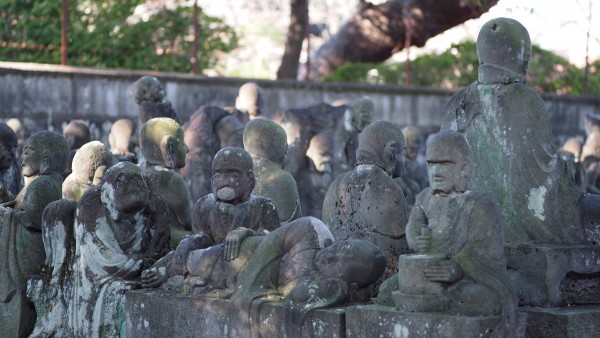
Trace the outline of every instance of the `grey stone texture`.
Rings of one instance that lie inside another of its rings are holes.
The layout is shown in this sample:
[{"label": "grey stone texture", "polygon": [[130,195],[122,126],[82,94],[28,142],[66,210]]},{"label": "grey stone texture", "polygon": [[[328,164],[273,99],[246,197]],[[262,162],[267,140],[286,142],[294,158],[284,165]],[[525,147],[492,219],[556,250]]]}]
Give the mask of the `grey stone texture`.
[{"label": "grey stone texture", "polygon": [[527,315],[526,337],[561,338],[568,337],[587,338],[598,337],[600,330],[600,307],[596,306],[578,306],[580,307],[546,308],[522,308],[522,312]]}]

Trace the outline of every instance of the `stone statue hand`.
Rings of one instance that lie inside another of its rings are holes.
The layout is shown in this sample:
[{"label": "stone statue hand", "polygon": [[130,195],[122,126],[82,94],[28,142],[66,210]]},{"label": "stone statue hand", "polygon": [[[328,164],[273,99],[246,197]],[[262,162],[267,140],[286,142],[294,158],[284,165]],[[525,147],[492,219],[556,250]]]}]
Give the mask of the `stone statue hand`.
[{"label": "stone statue hand", "polygon": [[163,266],[159,267],[155,267],[142,271],[141,276],[141,283],[143,288],[157,288],[163,284],[168,278],[167,269]]},{"label": "stone statue hand", "polygon": [[426,253],[430,252],[432,243],[432,238],[431,231],[424,231],[422,230],[421,234],[416,236],[415,235],[416,240],[417,250],[420,253]]},{"label": "stone statue hand", "polygon": [[248,228],[240,227],[228,233],[225,240],[224,253],[223,258],[228,261],[230,261],[238,257],[241,243],[247,236],[255,235],[254,231]]},{"label": "stone statue hand", "polygon": [[462,278],[463,274],[463,270],[455,261],[451,260],[442,260],[437,264],[429,267],[424,270],[424,274],[426,278],[430,281],[436,282],[440,282],[453,283],[458,281]]}]

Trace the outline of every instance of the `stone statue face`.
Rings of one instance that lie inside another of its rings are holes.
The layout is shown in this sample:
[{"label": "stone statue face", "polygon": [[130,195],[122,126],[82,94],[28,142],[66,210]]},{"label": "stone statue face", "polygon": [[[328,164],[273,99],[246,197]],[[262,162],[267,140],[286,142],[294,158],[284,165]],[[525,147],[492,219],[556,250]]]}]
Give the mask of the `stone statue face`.
[{"label": "stone statue face", "polygon": [[352,125],[357,132],[362,132],[366,126],[372,122],[373,115],[374,109],[373,102],[369,99],[363,98],[355,101],[352,105]]},{"label": "stone statue face", "polygon": [[[446,130],[435,135],[430,139],[427,145],[426,157],[428,176],[431,189],[434,194],[438,194],[445,196],[455,193],[461,193],[465,192],[471,176],[471,172],[470,163],[468,157],[468,146],[462,135],[454,131]],[[454,134],[448,137],[448,134]]]},{"label": "stone statue face", "polygon": [[330,138],[325,137],[325,135],[315,135],[311,140],[309,147],[307,150],[306,155],[313,163],[316,171],[323,173],[332,171],[333,146]]},{"label": "stone statue face", "polygon": [[260,87],[256,84],[252,82],[244,84],[240,87],[238,97],[236,98],[236,102],[235,107],[241,111],[246,112],[250,120],[254,119],[261,114],[260,110],[262,105],[262,97]]},{"label": "stone statue face", "polygon": [[25,143],[23,151],[21,155],[22,174],[26,177],[31,177],[39,174],[43,163],[45,160],[45,153],[43,149],[37,149],[36,145],[28,139]]},{"label": "stone statue face", "polygon": [[[240,148],[231,147],[227,147],[220,150],[214,158],[212,168],[212,178],[211,182],[212,188],[217,200],[233,204],[237,204],[248,200],[254,187],[255,181],[252,169],[252,160],[249,154]],[[243,153],[247,159],[242,160],[236,159],[237,156]]]},{"label": "stone statue face", "polygon": [[418,155],[419,150],[421,145],[421,137],[420,133],[417,128],[413,127],[406,127],[402,130],[407,142],[406,153],[406,158],[411,160],[415,160]]},{"label": "stone statue face", "polygon": [[137,104],[139,104],[144,101],[158,102],[162,102],[166,94],[162,84],[156,77],[148,76],[144,76],[133,84],[132,90],[132,94]]},{"label": "stone statue face", "polygon": [[184,135],[183,131],[180,127],[174,135],[175,141],[173,145],[173,149],[171,149],[171,155],[173,167],[178,168],[183,168],[186,163],[186,154],[190,151],[184,141]]},{"label": "stone statue face", "polygon": [[107,209],[111,219],[118,222],[124,220],[135,224],[137,215],[146,208],[147,203],[150,198],[150,190],[148,185],[136,166],[130,163],[126,163],[122,162],[113,167],[114,169],[108,171],[105,180],[102,184],[101,193],[101,198],[102,202]]}]

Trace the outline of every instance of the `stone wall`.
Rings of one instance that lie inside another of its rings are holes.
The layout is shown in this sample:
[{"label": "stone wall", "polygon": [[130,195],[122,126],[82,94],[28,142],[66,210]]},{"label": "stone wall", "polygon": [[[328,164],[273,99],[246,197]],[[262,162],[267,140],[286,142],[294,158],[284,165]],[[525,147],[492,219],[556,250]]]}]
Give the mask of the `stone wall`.
[{"label": "stone wall", "polygon": [[[160,73],[98,69],[19,63],[0,62],[0,118],[16,117],[49,129],[58,128],[69,120],[78,118],[86,120],[104,130],[110,126],[110,122],[122,117],[126,117],[136,120],[138,109],[129,92],[131,84],[142,75],[152,75],[157,77],[165,84],[167,96],[180,116],[185,120],[201,105],[233,106],[239,86],[248,80],[233,78],[209,78],[188,74]],[[379,86],[356,84],[339,84],[257,80],[264,92],[264,111],[269,115],[284,108],[298,108],[322,102],[332,103],[337,100],[351,101],[363,95],[371,96],[376,106],[376,119],[390,120],[405,125],[419,126],[427,133],[439,130],[439,114],[444,108],[452,92],[425,88],[409,88],[398,86]],[[557,138],[562,139],[567,136],[584,134],[584,118],[587,113],[600,114],[600,98],[567,96],[543,95]]]}]

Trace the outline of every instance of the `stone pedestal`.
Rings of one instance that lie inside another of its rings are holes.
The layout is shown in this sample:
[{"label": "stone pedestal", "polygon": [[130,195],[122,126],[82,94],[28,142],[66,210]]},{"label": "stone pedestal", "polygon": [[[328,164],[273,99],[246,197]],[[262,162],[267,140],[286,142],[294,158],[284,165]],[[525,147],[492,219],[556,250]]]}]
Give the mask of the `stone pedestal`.
[{"label": "stone pedestal", "polygon": [[[126,296],[126,321],[128,338],[200,337],[238,337],[230,311],[230,304],[228,300],[204,298],[196,298],[167,291],[157,291],[139,290],[128,292]],[[331,310],[316,310],[308,316],[303,327],[303,337],[345,337],[345,309],[333,309]],[[262,337],[283,337],[283,303],[270,303],[262,306],[260,311],[259,330]]]},{"label": "stone pedestal", "polygon": [[520,308],[520,311],[527,314],[527,322],[526,333],[527,337],[562,338],[587,338],[598,337],[600,334],[600,306],[578,306],[576,307],[552,308]]},{"label": "stone pedestal", "polygon": [[[491,328],[495,327],[500,317],[477,317],[455,316],[437,313],[403,312],[390,307],[371,305],[350,307],[346,309],[346,337],[350,338],[365,337],[415,338],[422,337],[452,338],[457,337],[465,338],[474,337],[487,337],[491,335]],[[518,337],[522,337],[524,330],[521,329]]]},{"label": "stone pedestal", "polygon": [[515,246],[508,246],[505,251],[509,272],[519,295],[519,304],[527,306],[553,307],[570,304],[600,304],[600,252],[600,246],[588,245],[538,245],[527,244]]}]

